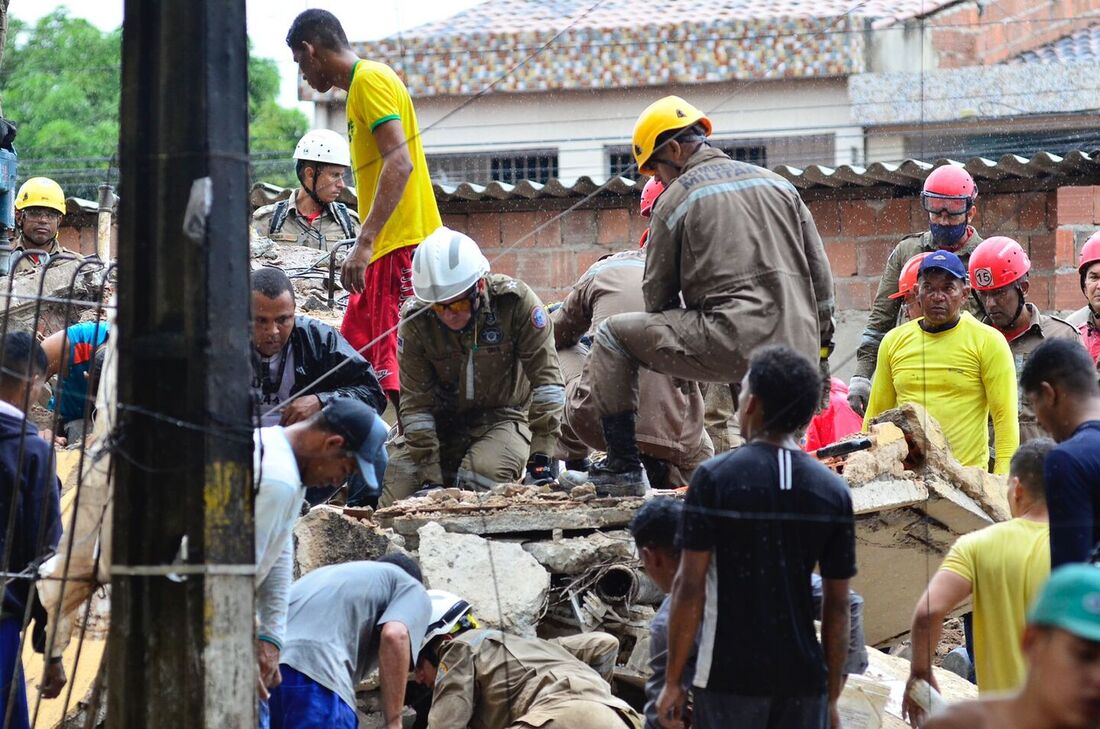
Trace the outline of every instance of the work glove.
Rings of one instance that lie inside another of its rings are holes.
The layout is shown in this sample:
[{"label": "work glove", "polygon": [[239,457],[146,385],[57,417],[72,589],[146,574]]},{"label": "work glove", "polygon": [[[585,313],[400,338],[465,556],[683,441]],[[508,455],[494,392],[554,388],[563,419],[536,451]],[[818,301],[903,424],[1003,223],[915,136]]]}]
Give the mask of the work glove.
[{"label": "work glove", "polygon": [[817,412],[820,413],[828,408],[830,402],[831,392],[831,369],[827,358],[823,358],[819,360],[819,370],[821,375],[822,381],[821,393],[818,405]]},{"label": "work glove", "polygon": [[850,381],[849,386],[848,400],[849,404],[856,413],[862,416],[865,415],[868,402],[871,390],[871,381],[867,378],[860,376],[853,376]]},{"label": "work glove", "polygon": [[527,475],[526,482],[532,485],[539,486],[552,482],[556,479],[553,470],[553,460],[550,456],[539,453],[535,453],[530,456],[526,466]]}]

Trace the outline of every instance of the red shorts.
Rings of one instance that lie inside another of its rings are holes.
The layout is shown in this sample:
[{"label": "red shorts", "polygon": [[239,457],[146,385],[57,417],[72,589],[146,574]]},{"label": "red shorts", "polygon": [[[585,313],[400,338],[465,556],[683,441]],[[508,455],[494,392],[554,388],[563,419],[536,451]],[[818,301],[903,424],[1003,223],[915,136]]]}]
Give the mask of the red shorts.
[{"label": "red shorts", "polygon": [[396,342],[401,305],[412,295],[411,268],[414,246],[407,246],[395,250],[370,263],[366,269],[364,294],[350,294],[340,332],[375,368],[383,390],[394,393],[400,390]]}]

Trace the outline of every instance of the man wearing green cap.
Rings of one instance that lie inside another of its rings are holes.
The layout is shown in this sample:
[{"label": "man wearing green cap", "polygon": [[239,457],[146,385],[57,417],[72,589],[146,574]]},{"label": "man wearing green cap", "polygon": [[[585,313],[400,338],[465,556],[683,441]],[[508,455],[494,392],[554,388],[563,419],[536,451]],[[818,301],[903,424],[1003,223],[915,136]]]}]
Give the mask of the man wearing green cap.
[{"label": "man wearing green cap", "polygon": [[954,705],[924,724],[925,729],[1014,729],[1090,729],[1100,726],[1100,567],[1074,563],[1055,570],[1032,610],[1022,638],[1022,648],[1028,664],[1027,679],[1022,689],[1015,695]]}]

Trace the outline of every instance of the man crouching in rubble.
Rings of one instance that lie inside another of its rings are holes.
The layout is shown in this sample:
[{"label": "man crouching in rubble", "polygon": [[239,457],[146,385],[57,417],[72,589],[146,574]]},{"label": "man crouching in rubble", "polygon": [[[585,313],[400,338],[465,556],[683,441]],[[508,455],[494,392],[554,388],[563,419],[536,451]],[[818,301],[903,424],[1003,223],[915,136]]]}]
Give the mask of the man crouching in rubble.
[{"label": "man crouching in rubble", "polygon": [[335,329],[313,318],[295,315],[295,294],[290,280],[284,272],[275,268],[262,268],[251,272],[253,332],[253,391],[258,399],[262,425],[288,425],[309,418],[334,399],[349,398],[362,402],[381,414],[385,408],[386,401],[373,368]]},{"label": "man crouching in rubble", "polygon": [[291,586],[285,646],[281,663],[282,683],[271,692],[271,729],[357,729],[355,689],[374,668],[378,667],[385,729],[401,729],[407,678],[430,621],[432,610],[419,567],[411,557],[399,553],[382,556],[379,560],[351,562],[321,567],[305,575]]},{"label": "man crouching in rubble", "polygon": [[398,357],[401,379],[400,423],[405,433],[393,441],[380,505],[384,507],[421,489],[454,485],[483,489],[521,479],[524,469],[535,484],[551,482],[551,457],[558,437],[565,394],[549,316],[539,298],[523,283],[507,276],[489,273],[489,263],[473,239],[441,226],[418,246],[413,258],[412,283],[415,297],[404,306],[398,340]]},{"label": "man crouching in rubble", "polygon": [[416,681],[434,690],[428,721],[428,729],[451,729],[462,726],[477,729],[516,729],[520,727],[539,727],[543,729],[612,729],[622,726],[641,729],[642,718],[626,703],[612,695],[605,677],[584,662],[606,654],[602,641],[589,635],[550,641],[523,638],[492,630],[480,630],[467,601],[447,592],[432,590],[432,617],[416,663]]},{"label": "man crouching in rubble", "polygon": [[387,427],[373,409],[361,403],[345,399],[337,399],[309,418],[286,427],[272,426],[254,430],[253,470],[256,484],[255,507],[255,535],[257,636],[261,729],[266,727],[266,694],[283,680],[278,665],[287,634],[288,595],[293,571],[293,526],[300,513],[307,487],[328,488],[341,484],[356,471],[367,484],[377,486],[386,465],[384,444]]}]

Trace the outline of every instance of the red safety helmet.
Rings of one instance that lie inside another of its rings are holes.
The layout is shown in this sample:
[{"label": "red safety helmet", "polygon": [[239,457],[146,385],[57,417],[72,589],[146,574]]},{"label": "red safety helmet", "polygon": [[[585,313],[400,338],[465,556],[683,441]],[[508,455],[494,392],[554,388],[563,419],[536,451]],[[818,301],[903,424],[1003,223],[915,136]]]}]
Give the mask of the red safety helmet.
[{"label": "red safety helmet", "polygon": [[898,291],[894,294],[890,295],[889,298],[894,299],[899,299],[904,297],[917,286],[920,265],[924,258],[929,255],[929,252],[923,252],[915,255],[905,262],[901,270],[898,283]]},{"label": "red safety helmet", "polygon": [[1100,230],[1091,236],[1086,242],[1082,248],[1079,260],[1079,272],[1082,290],[1084,289],[1085,277],[1087,271],[1091,265],[1100,261]]},{"label": "red safety helmet", "polygon": [[665,189],[664,185],[655,177],[651,177],[644,186],[641,194],[640,205],[640,213],[642,217],[649,218],[656,202]]},{"label": "red safety helmet", "polygon": [[969,259],[969,274],[972,286],[978,291],[989,291],[1001,288],[1018,281],[1027,275],[1031,267],[1028,255],[1017,241],[1004,236],[995,236],[984,240],[972,252]]},{"label": "red safety helmet", "polygon": [[967,213],[973,206],[978,194],[976,186],[970,174],[962,167],[951,165],[944,165],[933,170],[925,180],[921,196],[922,209],[932,214],[946,213],[951,216]]}]

